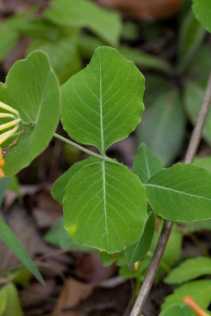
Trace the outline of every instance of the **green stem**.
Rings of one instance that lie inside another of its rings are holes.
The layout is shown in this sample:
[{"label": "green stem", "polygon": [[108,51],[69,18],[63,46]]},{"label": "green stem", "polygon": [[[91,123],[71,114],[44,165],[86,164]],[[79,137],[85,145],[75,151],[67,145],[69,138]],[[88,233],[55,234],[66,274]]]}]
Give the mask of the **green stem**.
[{"label": "green stem", "polygon": [[116,161],[106,156],[104,156],[86,148],[63,136],[57,133],[54,133],[54,137],[65,143],[69,144],[70,145],[87,154],[94,157],[102,160],[107,161],[114,163],[116,163]]}]

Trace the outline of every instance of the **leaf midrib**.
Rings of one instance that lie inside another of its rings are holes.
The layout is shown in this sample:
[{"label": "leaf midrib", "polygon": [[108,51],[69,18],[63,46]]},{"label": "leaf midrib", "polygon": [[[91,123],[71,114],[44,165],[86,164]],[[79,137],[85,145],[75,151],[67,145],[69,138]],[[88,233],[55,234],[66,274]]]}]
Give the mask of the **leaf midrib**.
[{"label": "leaf midrib", "polygon": [[158,189],[172,192],[178,194],[186,195],[188,197],[200,199],[206,200],[210,202],[211,202],[211,199],[203,196],[194,194],[188,193],[184,191],[181,191],[171,188],[159,185],[147,183],[146,185],[145,183],[145,187],[147,187],[158,188]]}]

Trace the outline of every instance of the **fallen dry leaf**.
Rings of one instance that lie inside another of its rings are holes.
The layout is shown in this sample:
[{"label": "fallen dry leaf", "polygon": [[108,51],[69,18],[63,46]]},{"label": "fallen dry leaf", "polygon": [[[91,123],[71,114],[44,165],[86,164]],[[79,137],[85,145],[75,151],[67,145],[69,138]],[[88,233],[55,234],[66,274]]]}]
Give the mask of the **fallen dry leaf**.
[{"label": "fallen dry leaf", "polygon": [[73,279],[68,279],[65,283],[65,284],[62,290],[56,306],[52,315],[53,316],[81,316],[79,305],[81,304],[81,302],[88,298],[91,294],[94,288],[93,285],[83,283]]},{"label": "fallen dry leaf", "polygon": [[169,17],[177,12],[181,8],[182,0],[127,0],[98,0],[98,3],[110,7],[117,8],[121,10],[131,16],[141,19],[150,19],[165,18]]}]

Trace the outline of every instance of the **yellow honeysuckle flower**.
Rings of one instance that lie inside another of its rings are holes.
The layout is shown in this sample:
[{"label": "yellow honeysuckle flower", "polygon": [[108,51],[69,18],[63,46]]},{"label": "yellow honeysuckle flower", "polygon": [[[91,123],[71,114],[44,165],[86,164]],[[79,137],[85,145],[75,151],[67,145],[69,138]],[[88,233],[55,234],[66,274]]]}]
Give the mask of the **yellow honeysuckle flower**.
[{"label": "yellow honeysuckle flower", "polygon": [[19,126],[17,124],[13,129],[9,130],[8,131],[3,133],[4,134],[0,134],[0,145],[1,145],[7,140],[13,136],[17,131]]},{"label": "yellow honeysuckle flower", "polygon": [[[21,119],[18,111],[12,107],[7,104],[3,103],[5,102],[0,101],[0,111],[2,110],[4,111],[0,112],[0,119],[3,119],[2,124],[0,124],[0,144],[1,145],[10,138],[15,135],[19,127],[19,123],[21,122]],[[2,132],[3,130],[3,133],[1,133]]]},{"label": "yellow honeysuckle flower", "polygon": [[0,109],[2,109],[10,113],[11,113],[15,114],[18,118],[19,116],[19,112],[17,110],[10,106],[6,104],[1,101],[0,102]]}]

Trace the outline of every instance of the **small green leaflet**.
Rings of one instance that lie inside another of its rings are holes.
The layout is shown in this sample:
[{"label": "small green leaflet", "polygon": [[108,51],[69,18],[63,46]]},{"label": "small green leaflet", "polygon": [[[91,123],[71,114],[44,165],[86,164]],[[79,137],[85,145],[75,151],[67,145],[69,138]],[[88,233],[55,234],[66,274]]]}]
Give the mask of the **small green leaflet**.
[{"label": "small green leaflet", "polygon": [[53,0],[50,5],[50,7],[46,10],[45,15],[48,19],[57,24],[65,26],[76,27],[87,27],[104,39],[107,42],[114,46],[118,44],[119,39],[122,27],[121,24],[120,16],[116,13],[106,10],[100,7],[88,0]]},{"label": "small green leaflet", "polygon": [[207,308],[211,301],[211,281],[209,280],[201,280],[199,281],[194,281],[186,284],[176,289],[173,294],[169,295],[165,300],[164,304],[162,306],[162,311],[161,315],[164,316],[164,312],[166,312],[169,308],[179,304],[183,303],[183,299],[187,296],[191,296],[196,303],[204,309],[208,309]]},{"label": "small green leaflet", "polygon": [[152,208],[155,213],[165,219],[173,221],[182,222],[200,221],[203,220],[211,219],[211,174],[203,169],[192,165],[188,165],[180,163],[175,165],[171,168],[165,169],[157,174],[146,184],[147,194]]},{"label": "small green leaflet", "polygon": [[5,171],[7,175],[14,175],[22,169],[29,165],[35,157],[37,157],[48,145],[53,135],[59,121],[60,111],[59,86],[55,75],[48,62],[46,55],[40,52],[34,52],[25,59],[16,62],[9,72],[5,84],[0,85],[0,100],[19,111],[22,122],[21,121],[20,134],[17,139],[17,144],[11,146],[6,158]]},{"label": "small green leaflet", "polygon": [[177,267],[170,272],[165,280],[166,283],[171,284],[180,284],[197,278],[206,275],[211,275],[211,259],[207,257],[197,257],[195,258],[191,258],[187,259],[184,261]]},{"label": "small green leaflet", "polygon": [[139,148],[134,160],[133,169],[134,172],[139,176],[143,183],[146,183],[153,176],[160,171],[163,167],[162,163],[158,157],[144,144],[142,144]]},{"label": "small green leaflet", "polygon": [[43,283],[43,279],[41,275],[36,266],[29,256],[25,249],[21,243],[16,237],[12,230],[10,228],[0,216],[0,240],[4,242],[4,243],[16,256],[25,267],[42,283]]},{"label": "small green leaflet", "polygon": [[83,246],[87,246],[111,253],[119,252],[137,241],[144,230],[145,223],[147,218],[147,210],[145,189],[137,176],[130,171],[124,166],[117,163],[91,158],[90,157],[83,166],[74,173],[65,189],[65,194],[63,199],[64,209],[64,224],[66,229],[74,240],[78,242]]},{"label": "small green leaflet", "polygon": [[200,22],[203,26],[204,28],[210,32],[211,32],[211,11],[210,0],[193,0],[193,10],[195,15]]},{"label": "small green leaflet", "polygon": [[63,108],[62,115],[62,120],[64,128],[73,139],[83,144],[92,145],[96,146],[103,155],[107,148],[116,142],[127,137],[137,126],[140,120],[144,107],[143,103],[144,85],[144,78],[134,64],[126,59],[113,48],[105,47],[101,47],[96,49],[89,65],[79,73],[71,77],[62,87],[62,104]]}]

